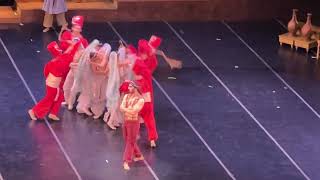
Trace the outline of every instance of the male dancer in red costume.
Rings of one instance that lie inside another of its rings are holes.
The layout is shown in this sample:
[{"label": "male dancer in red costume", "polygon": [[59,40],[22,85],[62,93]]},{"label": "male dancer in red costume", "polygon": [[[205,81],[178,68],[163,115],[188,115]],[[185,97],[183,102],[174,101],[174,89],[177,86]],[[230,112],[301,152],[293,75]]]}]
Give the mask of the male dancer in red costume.
[{"label": "male dancer in red costume", "polygon": [[[72,24],[71,33],[72,35],[71,42],[65,42],[63,39],[64,32],[71,32],[69,31],[61,31],[59,37],[60,43],[60,47],[61,45],[62,49],[66,49],[70,43],[80,41],[82,50],[81,49],[77,52],[73,61],[71,64],[72,69],[69,72],[66,78],[66,80],[63,88],[65,95],[65,102],[61,103],[64,105],[68,105],[66,104],[70,101],[69,99],[72,93],[71,90],[74,80],[74,72],[76,71],[77,67],[78,61],[82,53],[84,48],[88,47],[88,41],[83,37],[81,33],[82,31],[84,20],[83,16],[74,16],[72,19]],[[70,107],[72,109],[71,104]]]},{"label": "male dancer in red costume", "polygon": [[[72,38],[71,40],[75,42],[80,41],[84,49],[85,48],[88,46],[88,42],[86,38],[83,37],[81,33],[82,31],[84,20],[83,16],[74,16],[72,19],[72,26],[71,30]],[[59,37],[60,45],[61,49],[65,50],[68,46],[68,44],[63,43],[62,36],[65,31],[63,28],[59,35]]]},{"label": "male dancer in red costume", "polygon": [[[133,69],[134,74],[135,72],[135,77],[138,83],[142,90],[141,90],[145,99],[145,103],[143,108],[140,113],[140,115],[143,119],[146,125],[148,133],[148,138],[150,142],[150,147],[157,147],[155,142],[158,138],[154,114],[154,101],[152,81],[152,74],[158,66],[158,63],[156,55],[163,55],[166,61],[170,66],[172,68],[181,68],[181,62],[179,61],[171,60],[165,57],[164,52],[157,50],[161,43],[162,39],[154,35],[152,35],[149,41],[143,39],[138,41],[138,52],[137,56],[133,56],[135,63]],[[134,47],[128,45],[127,50],[127,54],[136,54]],[[124,83],[122,88],[122,92],[125,92],[126,83]]]},{"label": "male dancer in red costume", "polygon": [[[49,112],[49,118],[53,120],[59,120],[58,115],[57,117],[63,98],[63,92],[62,87],[67,74],[70,68],[69,66],[73,59],[73,57],[78,48],[81,43],[74,43],[69,45],[69,46],[63,54],[57,56],[47,63],[44,69],[44,74],[46,78],[46,94],[44,98],[40,101],[31,109],[28,112],[32,120],[43,119]],[[49,43],[48,50],[53,54],[54,51],[58,51],[56,43]],[[68,36],[67,34],[63,37],[69,37],[64,40],[71,40],[71,32]]]},{"label": "male dancer in red costume", "polygon": [[[140,61],[142,61],[148,69],[150,74],[145,73],[143,85],[139,86],[146,91],[142,91],[145,99],[145,107],[141,110],[140,114],[143,119],[147,127],[150,144],[151,147],[157,147],[155,142],[158,138],[154,114],[154,100],[152,80],[152,74],[156,69],[158,65],[157,55],[162,55],[167,63],[170,65],[171,69],[176,68],[181,68],[181,61],[178,61],[167,58],[164,54],[163,51],[159,51],[158,48],[163,40],[159,36],[152,35],[149,41],[143,39],[139,40],[138,45],[138,54]],[[137,74],[139,70],[133,68],[135,73]],[[138,80],[138,82],[142,80]]]},{"label": "male dancer in red costume", "polygon": [[156,147],[156,143],[155,142],[158,138],[156,127],[155,119],[154,115],[153,96],[152,80],[152,76],[150,68],[146,65],[146,58],[147,58],[146,54],[151,53],[151,48],[145,42],[144,44],[140,43],[139,44],[139,55],[135,61],[135,63],[133,67],[133,71],[135,76],[135,79],[137,83],[140,87],[140,89],[145,101],[144,106],[140,112],[139,114],[143,119],[145,123],[148,133],[148,138],[150,142],[150,146],[152,147]]},{"label": "male dancer in red costume", "polygon": [[144,159],[137,144],[137,137],[139,133],[140,124],[138,118],[139,111],[141,110],[144,105],[144,99],[140,93],[138,89],[138,87],[134,82],[130,81],[129,83],[128,81],[128,92],[124,97],[122,101],[120,106],[120,110],[124,113],[124,117],[123,134],[125,142],[125,149],[123,157],[124,162],[123,166],[125,170],[129,170],[130,169],[129,164],[132,160],[132,157],[134,161],[139,161]]}]

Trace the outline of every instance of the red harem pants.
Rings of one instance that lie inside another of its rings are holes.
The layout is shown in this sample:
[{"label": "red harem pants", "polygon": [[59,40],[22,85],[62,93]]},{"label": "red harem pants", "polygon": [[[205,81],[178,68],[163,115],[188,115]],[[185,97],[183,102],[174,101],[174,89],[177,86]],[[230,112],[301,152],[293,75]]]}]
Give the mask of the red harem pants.
[{"label": "red harem pants", "polygon": [[125,152],[124,150],[123,160],[126,162],[131,162],[133,157],[141,157],[141,153],[139,148],[137,144],[137,137],[139,133],[140,125],[139,121],[137,120],[126,120],[124,121],[123,130],[123,135],[125,142]]},{"label": "red harem pants", "polygon": [[145,123],[148,133],[148,137],[149,141],[153,140],[157,140],[158,139],[158,135],[157,133],[155,119],[154,115],[154,111],[152,102],[145,102],[144,105],[139,114],[143,119]]},{"label": "red harem pants", "polygon": [[45,97],[36,104],[32,109],[37,118],[42,119],[50,112],[52,114],[57,116],[64,98],[63,92],[62,88],[54,88],[47,86],[46,87],[46,93]]}]

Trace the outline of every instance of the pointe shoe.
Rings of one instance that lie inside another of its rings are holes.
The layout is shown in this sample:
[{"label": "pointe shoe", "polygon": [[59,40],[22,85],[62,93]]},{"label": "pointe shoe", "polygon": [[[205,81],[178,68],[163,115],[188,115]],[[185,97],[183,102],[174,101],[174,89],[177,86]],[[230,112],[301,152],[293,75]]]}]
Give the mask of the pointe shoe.
[{"label": "pointe shoe", "polygon": [[68,110],[72,110],[73,109],[73,105],[69,104],[68,106]]},{"label": "pointe shoe", "polygon": [[52,114],[49,114],[48,117],[53,120],[58,121],[61,119],[56,116],[57,115]]},{"label": "pointe shoe", "polygon": [[110,122],[107,122],[108,127],[113,130],[116,130],[116,126],[115,128]]},{"label": "pointe shoe", "polygon": [[84,108],[85,109],[81,108],[77,108],[77,112],[80,114],[84,114],[83,113],[89,116],[92,116],[93,115],[88,109]]},{"label": "pointe shoe", "polygon": [[37,118],[34,113],[32,109],[30,109],[29,111],[28,109],[28,113],[32,121],[33,120],[37,120]]},{"label": "pointe shoe", "polygon": [[43,29],[43,32],[48,32],[50,29],[50,27],[45,27],[47,28]]},{"label": "pointe shoe", "polygon": [[67,102],[65,101],[60,104],[63,106],[68,106]]},{"label": "pointe shoe", "polygon": [[108,122],[110,116],[110,112],[109,111],[105,113],[104,116],[103,120],[106,122]]},{"label": "pointe shoe", "polygon": [[144,160],[144,157],[142,155],[139,157],[134,157],[133,160],[135,162]]},{"label": "pointe shoe", "polygon": [[101,115],[94,115],[93,118],[94,119],[96,120],[97,118],[98,120]]},{"label": "pointe shoe", "polygon": [[86,115],[90,116],[94,115],[87,109],[83,109],[83,111]]},{"label": "pointe shoe", "polygon": [[124,162],[123,166],[124,170],[130,170],[130,168],[127,162]]},{"label": "pointe shoe", "polygon": [[151,148],[155,148],[156,146],[155,140],[151,140],[150,143]]}]

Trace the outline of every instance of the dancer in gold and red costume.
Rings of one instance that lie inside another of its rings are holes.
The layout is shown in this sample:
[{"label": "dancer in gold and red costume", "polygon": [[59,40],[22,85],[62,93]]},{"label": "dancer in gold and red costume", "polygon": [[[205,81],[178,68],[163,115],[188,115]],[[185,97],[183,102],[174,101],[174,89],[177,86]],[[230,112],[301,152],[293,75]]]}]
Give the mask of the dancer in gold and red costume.
[{"label": "dancer in gold and red costume", "polygon": [[[69,66],[73,59],[73,57],[78,48],[81,43],[72,43],[74,44],[69,44],[69,46],[63,54],[58,55],[46,64],[44,70],[44,75],[46,78],[46,93],[45,97],[41,100],[31,109],[28,112],[32,120],[43,119],[49,112],[49,118],[53,120],[59,120],[58,115],[60,109],[61,103],[63,100],[63,92],[62,87],[65,79],[70,68]],[[59,50],[56,42],[52,42],[47,47],[49,51],[53,54],[57,54]],[[65,34],[64,37],[67,41],[71,39],[71,34],[69,31],[69,34]]]},{"label": "dancer in gold and red costume", "polygon": [[[144,40],[140,40],[138,43],[138,52],[131,44],[126,48],[127,54],[127,60],[131,63],[133,63],[133,67],[128,73],[128,78],[131,79],[131,78],[135,80],[139,86],[145,102],[143,108],[139,114],[144,121],[148,132],[148,138],[150,142],[150,147],[156,147],[156,141],[158,138],[158,134],[156,128],[156,124],[154,114],[153,96],[152,77],[152,73],[156,68],[158,63],[154,53],[155,53],[155,49],[150,46],[148,41]],[[124,82],[120,87],[120,93],[125,94],[129,91],[127,89],[128,87],[128,82]],[[153,41],[156,40],[156,42],[153,42],[156,48],[161,44],[161,39],[157,37],[156,39],[152,38]],[[129,78],[132,73],[134,77]]]},{"label": "dancer in gold and red costume", "polygon": [[125,142],[125,149],[123,157],[124,162],[123,166],[125,170],[129,170],[130,169],[129,164],[132,160],[133,159],[135,161],[139,161],[144,159],[137,144],[137,137],[139,133],[140,125],[138,118],[139,112],[142,108],[144,105],[144,99],[140,93],[138,89],[138,87],[134,82],[130,81],[129,83],[128,81],[128,92],[124,97],[122,101],[120,106],[120,110],[123,112],[124,116],[123,134]]}]

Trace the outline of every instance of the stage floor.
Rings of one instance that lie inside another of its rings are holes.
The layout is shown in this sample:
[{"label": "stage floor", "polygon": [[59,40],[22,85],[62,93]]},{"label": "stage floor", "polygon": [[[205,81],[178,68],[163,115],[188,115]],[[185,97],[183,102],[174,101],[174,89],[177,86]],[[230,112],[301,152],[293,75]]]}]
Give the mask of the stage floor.
[{"label": "stage floor", "polygon": [[122,155],[124,148],[121,130],[113,131],[108,129],[102,120],[96,120],[62,108],[60,122],[43,121],[31,122],[26,111],[44,96],[44,86],[43,67],[50,58],[45,46],[51,41],[58,39],[55,31],[43,33],[41,25],[36,24],[14,25],[8,30],[0,29],[0,104],[1,121],[0,126],[0,180],[100,180],[104,179],[115,180],[147,180],[152,179],[175,180],[227,180],[231,179],[248,180],[287,180],[320,179],[320,105],[319,101],[320,83],[320,67],[312,52],[308,56],[303,50],[293,51],[287,46],[279,48],[277,35],[286,31],[276,20],[265,22],[230,23],[226,22],[186,23],[176,23],[158,22],[85,24],[84,34],[90,41],[95,38],[109,43],[117,50],[120,37],[127,42],[136,44],[139,38],[149,38],[152,33],[163,37],[161,48],[171,57],[183,60],[184,69],[172,71],[159,57],[159,66],[154,75],[155,106],[157,126],[159,134],[158,148],[154,149],[147,147],[146,130],[143,125],[139,144],[147,161],[134,164],[128,172],[122,170]]}]

